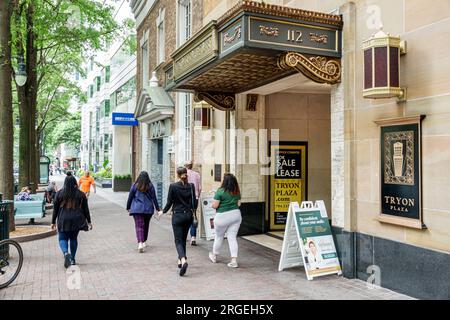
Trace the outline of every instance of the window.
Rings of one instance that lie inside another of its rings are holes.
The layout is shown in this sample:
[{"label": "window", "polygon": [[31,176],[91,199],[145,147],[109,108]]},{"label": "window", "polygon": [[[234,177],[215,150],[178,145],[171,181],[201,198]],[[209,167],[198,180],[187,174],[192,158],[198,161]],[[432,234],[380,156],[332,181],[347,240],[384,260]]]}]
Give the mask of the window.
[{"label": "window", "polygon": [[89,97],[92,98],[94,94],[94,86],[93,85],[89,85],[89,90],[90,94]]},{"label": "window", "polygon": [[90,62],[89,71],[93,71],[94,65],[94,57],[92,57],[94,56],[90,57]]},{"label": "window", "polygon": [[160,9],[159,14],[156,21],[157,29],[157,64],[164,62],[165,58],[165,42],[164,17],[165,11],[164,9]]},{"label": "window", "polygon": [[104,147],[104,151],[108,151],[109,149],[109,134],[104,134],[104,141],[103,145]]},{"label": "window", "polygon": [[182,141],[181,145],[183,149],[179,151],[183,152],[181,161],[186,161],[191,160],[191,95],[187,93],[180,93],[179,95],[180,125],[181,132],[182,136],[181,138],[183,142]]},{"label": "window", "polygon": [[157,164],[163,165],[163,139],[158,139],[157,142]]},{"label": "window", "polygon": [[104,103],[105,112],[103,113],[105,113],[105,117],[109,117],[110,113],[110,100],[108,99],[109,100],[105,100]]},{"label": "window", "polygon": [[97,92],[100,91],[101,85],[101,78],[102,77],[98,76],[96,78],[96,90]]},{"label": "window", "polygon": [[105,71],[105,83],[109,83],[110,81],[110,66],[106,66]]},{"label": "window", "polygon": [[148,42],[145,42],[143,46],[141,47],[142,55],[142,68],[141,72],[142,76],[142,87],[144,87],[148,85],[149,79],[149,59],[148,46]]},{"label": "window", "polygon": [[191,0],[180,0],[179,3],[179,11],[178,9],[179,15],[179,19],[178,23],[179,29],[178,35],[179,35],[178,41],[178,45],[181,46],[184,42],[190,38],[191,34],[191,17],[192,19],[191,10]]}]

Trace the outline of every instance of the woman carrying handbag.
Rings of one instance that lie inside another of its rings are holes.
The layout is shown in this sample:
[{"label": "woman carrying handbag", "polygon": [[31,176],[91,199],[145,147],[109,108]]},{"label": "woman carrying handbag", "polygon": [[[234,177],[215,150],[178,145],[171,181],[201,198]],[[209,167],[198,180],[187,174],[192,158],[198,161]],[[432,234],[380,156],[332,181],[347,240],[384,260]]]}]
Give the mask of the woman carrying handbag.
[{"label": "woman carrying handbag", "polygon": [[80,230],[87,231],[92,229],[91,219],[87,201],[85,194],[78,189],[78,185],[74,176],[66,176],[64,183],[64,187],[56,193],[54,200],[54,204],[51,229],[58,229],[59,244],[64,256],[64,265],[66,269],[71,265],[76,265],[75,258],[78,246],[77,238]]},{"label": "woman carrying handbag", "polygon": [[133,186],[131,187],[127,203],[127,210],[131,216],[133,216],[135,223],[135,228],[138,245],[138,252],[143,253],[147,246],[146,242],[148,238],[149,228],[150,221],[154,213],[155,207],[158,212],[161,210],[157,200],[155,188],[151,182],[148,174],[146,171],[142,171]]},{"label": "woman carrying handbag", "polygon": [[180,181],[171,184],[168,193],[167,203],[162,213],[168,212],[172,207],[172,224],[176,249],[178,254],[178,264],[180,276],[184,276],[188,266],[186,252],[186,241],[189,229],[194,220],[196,220],[196,212],[198,204],[195,195],[195,186],[187,181],[187,169],[183,167],[178,167],[177,172]]}]

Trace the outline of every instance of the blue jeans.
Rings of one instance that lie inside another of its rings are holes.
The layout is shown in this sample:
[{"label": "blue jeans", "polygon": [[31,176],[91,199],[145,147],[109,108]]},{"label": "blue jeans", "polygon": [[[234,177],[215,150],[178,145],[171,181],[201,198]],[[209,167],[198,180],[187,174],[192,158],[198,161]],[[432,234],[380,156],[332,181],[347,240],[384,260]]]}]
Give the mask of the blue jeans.
[{"label": "blue jeans", "polygon": [[79,232],[80,231],[73,231],[69,232],[60,232],[58,233],[59,239],[59,244],[63,254],[65,254],[69,252],[69,243],[70,245],[70,252],[72,259],[75,259],[75,257],[78,245],[77,239]]}]

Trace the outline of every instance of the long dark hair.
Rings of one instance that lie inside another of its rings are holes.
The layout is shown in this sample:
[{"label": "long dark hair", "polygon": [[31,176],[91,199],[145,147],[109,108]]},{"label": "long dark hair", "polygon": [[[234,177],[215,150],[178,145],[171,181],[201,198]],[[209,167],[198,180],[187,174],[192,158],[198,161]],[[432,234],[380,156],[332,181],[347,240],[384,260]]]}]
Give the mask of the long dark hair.
[{"label": "long dark hair", "polygon": [[78,188],[77,179],[73,176],[67,176],[64,181],[64,186],[62,190],[60,191],[61,193],[61,207],[69,208],[73,209],[77,207],[80,203],[80,200],[83,195],[81,191]]},{"label": "long dark hair", "polygon": [[233,195],[240,195],[240,190],[239,185],[236,178],[233,174],[229,173],[225,173],[224,176],[221,187],[224,191],[228,192]]},{"label": "long dark hair", "polygon": [[152,184],[149,176],[147,172],[146,171],[142,171],[136,180],[135,185],[138,191],[146,193],[144,192],[146,192],[150,190]]}]

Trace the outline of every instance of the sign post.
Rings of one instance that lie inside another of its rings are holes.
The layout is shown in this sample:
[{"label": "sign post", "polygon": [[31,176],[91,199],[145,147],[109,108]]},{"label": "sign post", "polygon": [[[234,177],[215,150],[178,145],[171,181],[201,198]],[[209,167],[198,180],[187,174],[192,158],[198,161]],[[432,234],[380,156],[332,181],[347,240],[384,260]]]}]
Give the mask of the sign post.
[{"label": "sign post", "polygon": [[300,208],[297,202],[291,203],[289,207],[286,229],[280,261],[279,267],[279,271],[296,266],[304,265],[307,279],[311,280],[315,277],[332,274],[342,275],[340,266],[325,207],[322,202],[313,203],[309,201],[304,201]]},{"label": "sign post", "polygon": [[214,199],[214,193],[212,192],[210,193],[202,193],[200,198],[202,209],[203,222],[204,226],[205,234],[207,240],[214,240],[215,236],[214,223],[214,218],[216,214],[216,210],[211,207],[212,203]]}]

